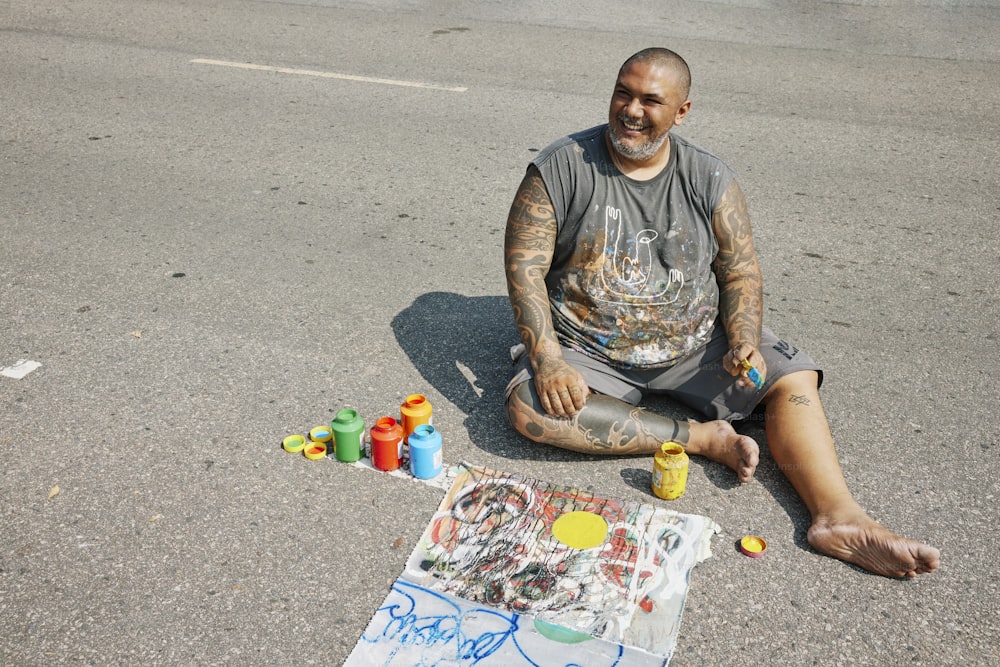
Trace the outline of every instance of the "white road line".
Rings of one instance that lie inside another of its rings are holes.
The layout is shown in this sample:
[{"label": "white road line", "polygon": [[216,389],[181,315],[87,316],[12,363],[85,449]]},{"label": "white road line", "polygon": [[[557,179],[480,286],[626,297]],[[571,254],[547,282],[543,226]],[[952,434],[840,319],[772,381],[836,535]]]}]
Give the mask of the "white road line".
[{"label": "white road line", "polygon": [[420,82],[375,78],[332,72],[288,68],[248,63],[243,63],[206,59],[192,59],[191,63],[279,73],[337,79],[398,86],[438,90],[453,92],[467,92],[467,87],[450,87]]}]

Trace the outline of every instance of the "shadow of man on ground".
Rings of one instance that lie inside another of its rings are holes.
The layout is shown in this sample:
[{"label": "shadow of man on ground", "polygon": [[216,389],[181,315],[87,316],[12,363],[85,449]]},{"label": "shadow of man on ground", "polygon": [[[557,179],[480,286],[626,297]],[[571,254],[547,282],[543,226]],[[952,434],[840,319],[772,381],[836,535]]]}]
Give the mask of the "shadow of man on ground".
[{"label": "shadow of man on ground", "polygon": [[412,304],[394,317],[391,326],[399,344],[425,380],[466,415],[465,425],[472,443],[484,451],[500,456],[523,458],[531,445],[512,430],[507,423],[502,411],[503,395],[512,367],[508,349],[519,340],[507,296],[470,297],[450,292],[429,292],[416,298]]},{"label": "shadow of man on ground", "polygon": [[506,296],[471,297],[449,292],[429,292],[416,298],[412,304],[394,317],[391,325],[398,342],[424,379],[466,415],[465,426],[471,442],[485,452],[504,458],[555,461],[579,461],[584,455],[554,447],[534,444],[514,431],[507,422],[503,408],[504,392],[512,372],[512,361],[508,350],[519,341],[509,300]]}]

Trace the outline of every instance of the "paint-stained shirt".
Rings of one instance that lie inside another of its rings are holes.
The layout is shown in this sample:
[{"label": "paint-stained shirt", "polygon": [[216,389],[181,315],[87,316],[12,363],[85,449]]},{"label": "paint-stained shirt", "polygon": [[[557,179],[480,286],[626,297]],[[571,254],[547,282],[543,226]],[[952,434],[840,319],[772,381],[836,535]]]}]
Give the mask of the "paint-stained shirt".
[{"label": "paint-stained shirt", "polygon": [[623,175],[614,164],[605,142],[606,124],[555,141],[534,159],[552,201],[558,225],[558,235],[552,264],[546,280],[555,328],[562,344],[618,367],[647,368],[667,367],[707,343],[718,315],[718,286],[711,266],[719,248],[712,226],[712,214],[735,175],[731,169],[715,156],[671,133],[669,165],[650,181],[638,181]]}]

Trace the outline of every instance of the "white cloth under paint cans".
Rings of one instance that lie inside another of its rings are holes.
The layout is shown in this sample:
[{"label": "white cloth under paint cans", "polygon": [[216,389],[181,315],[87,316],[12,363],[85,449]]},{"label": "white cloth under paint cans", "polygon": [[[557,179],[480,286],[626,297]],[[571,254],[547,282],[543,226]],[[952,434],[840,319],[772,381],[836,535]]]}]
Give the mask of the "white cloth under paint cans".
[{"label": "white cloth under paint cans", "polygon": [[[666,665],[674,651],[692,568],[710,555],[711,537],[721,529],[708,517],[680,514],[660,506],[599,497],[579,489],[554,485],[496,471],[465,466],[457,476],[387,597],[373,617],[345,665],[492,665],[510,667],[521,665]],[[604,541],[593,548],[573,548],[555,538],[551,526],[567,512],[591,512],[605,519],[608,528]]]}]

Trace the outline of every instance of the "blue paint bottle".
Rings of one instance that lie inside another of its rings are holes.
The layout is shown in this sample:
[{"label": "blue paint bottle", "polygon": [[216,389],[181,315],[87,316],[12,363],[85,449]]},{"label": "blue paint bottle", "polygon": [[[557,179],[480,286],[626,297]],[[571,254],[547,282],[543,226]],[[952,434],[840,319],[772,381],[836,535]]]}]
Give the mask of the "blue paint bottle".
[{"label": "blue paint bottle", "polygon": [[414,477],[421,479],[430,479],[441,473],[443,465],[442,444],[441,434],[432,426],[428,424],[421,424],[409,435],[410,470]]}]

